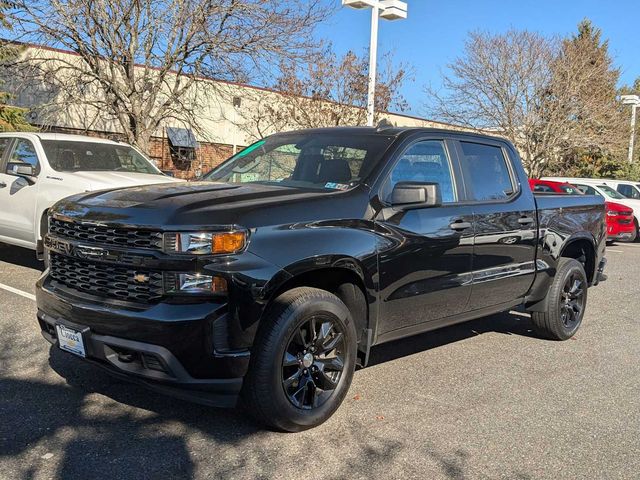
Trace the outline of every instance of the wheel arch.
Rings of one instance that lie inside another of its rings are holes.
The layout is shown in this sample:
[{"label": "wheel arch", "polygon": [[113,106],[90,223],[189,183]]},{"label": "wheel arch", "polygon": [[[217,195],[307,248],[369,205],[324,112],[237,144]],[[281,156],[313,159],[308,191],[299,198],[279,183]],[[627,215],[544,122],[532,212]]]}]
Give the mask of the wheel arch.
[{"label": "wheel arch", "polygon": [[589,283],[594,282],[596,271],[596,247],[594,239],[586,236],[579,236],[567,241],[560,252],[560,257],[573,258],[581,262],[585,269]]},{"label": "wheel arch", "polygon": [[372,317],[372,306],[375,302],[372,280],[367,278],[365,271],[355,258],[344,258],[334,261],[325,263],[317,257],[313,261],[313,265],[303,262],[286,268],[290,276],[274,285],[269,286],[266,304],[260,319],[261,322],[278,296],[287,291],[297,287],[309,287],[318,288],[334,294],[343,301],[351,313],[356,325],[359,349],[366,352],[370,339],[367,334]]}]

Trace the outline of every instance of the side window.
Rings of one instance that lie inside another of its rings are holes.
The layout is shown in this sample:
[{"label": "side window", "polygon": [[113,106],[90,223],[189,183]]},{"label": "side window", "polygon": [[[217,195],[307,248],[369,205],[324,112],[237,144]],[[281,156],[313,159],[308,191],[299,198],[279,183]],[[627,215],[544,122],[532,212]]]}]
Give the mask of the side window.
[{"label": "side window", "polygon": [[551,193],[553,192],[553,189],[547,185],[539,184],[534,186],[534,192],[538,192]]},{"label": "side window", "polygon": [[640,198],[640,192],[637,190],[632,186],[631,185],[619,184],[617,188],[617,191],[626,197],[636,199]]},{"label": "side window", "polygon": [[443,203],[451,203],[456,201],[456,196],[451,169],[451,165],[442,141],[436,140],[426,140],[415,143],[404,152],[394,167],[384,189],[383,198],[389,199],[394,186],[399,182],[405,181],[420,182],[433,182],[439,184]]},{"label": "side window", "polygon": [[36,151],[33,145],[29,140],[23,139],[17,139],[15,146],[7,164],[7,171],[15,166],[15,165],[26,164],[33,166],[37,174],[39,170],[39,165]]},{"label": "side window", "polygon": [[513,194],[515,190],[508,165],[501,148],[497,146],[462,141],[460,144],[462,152],[462,164],[468,178],[466,180],[471,186],[473,200],[479,201],[502,200],[506,199]]},{"label": "side window", "polygon": [[590,195],[594,195],[601,196],[598,191],[596,191],[593,187],[585,185],[576,185],[576,186],[583,194]]}]

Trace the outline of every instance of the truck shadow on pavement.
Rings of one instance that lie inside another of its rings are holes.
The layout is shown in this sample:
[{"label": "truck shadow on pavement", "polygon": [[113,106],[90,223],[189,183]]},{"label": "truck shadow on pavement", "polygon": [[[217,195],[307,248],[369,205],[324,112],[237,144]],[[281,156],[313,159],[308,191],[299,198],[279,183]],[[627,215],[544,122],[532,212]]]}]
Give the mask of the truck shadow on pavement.
[{"label": "truck shadow on pavement", "polygon": [[37,260],[35,252],[28,249],[0,243],[0,262],[3,262],[39,271],[45,271],[44,262]]},{"label": "truck shadow on pavement", "polygon": [[518,311],[500,313],[432,331],[383,344],[372,348],[370,353],[369,366],[376,365],[435,348],[476,336],[491,332],[535,338],[540,338],[535,332],[529,314]]},{"label": "truck shadow on pavement", "polygon": [[[50,346],[48,364],[66,383],[41,381],[38,377],[27,379],[13,377],[0,379],[0,458],[13,462],[7,478],[24,478],[45,477],[75,479],[93,478],[97,473],[100,478],[159,478],[188,479],[200,476],[211,478],[233,478],[237,476],[277,477],[288,464],[292,437],[270,433],[256,425],[240,411],[214,409],[156,394],[139,386],[114,378],[101,370]],[[371,364],[377,364],[488,332],[531,336],[529,318],[518,313],[505,313],[451,327],[373,348]],[[342,430],[354,451],[336,478],[347,478],[354,474],[375,476],[380,462],[392,462],[406,455],[408,446],[399,440],[378,436],[366,425],[349,418]],[[421,452],[436,463],[448,479],[464,479],[471,460],[464,451],[446,452],[434,445],[432,450]],[[310,432],[299,434],[309,440]],[[337,455],[330,448],[325,455]],[[328,430],[334,431],[335,425],[327,425]]]}]

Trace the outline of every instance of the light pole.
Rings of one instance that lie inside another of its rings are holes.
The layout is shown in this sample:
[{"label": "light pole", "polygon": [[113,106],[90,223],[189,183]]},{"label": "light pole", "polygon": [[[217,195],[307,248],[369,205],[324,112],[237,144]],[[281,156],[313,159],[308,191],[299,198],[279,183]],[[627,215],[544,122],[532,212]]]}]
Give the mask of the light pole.
[{"label": "light pole", "polygon": [[629,163],[633,163],[633,155],[635,136],[636,112],[637,107],[640,105],[640,96],[636,95],[622,95],[621,98],[623,104],[627,105],[631,105],[632,110],[631,119],[631,131],[629,147],[628,155],[628,159]]},{"label": "light pole", "polygon": [[406,2],[399,0],[342,0],[342,5],[357,9],[368,8],[372,9],[371,26],[370,53],[368,79],[367,120],[367,126],[373,126],[374,122],[376,76],[377,50],[378,23],[379,17],[388,20],[406,19],[408,7]]}]

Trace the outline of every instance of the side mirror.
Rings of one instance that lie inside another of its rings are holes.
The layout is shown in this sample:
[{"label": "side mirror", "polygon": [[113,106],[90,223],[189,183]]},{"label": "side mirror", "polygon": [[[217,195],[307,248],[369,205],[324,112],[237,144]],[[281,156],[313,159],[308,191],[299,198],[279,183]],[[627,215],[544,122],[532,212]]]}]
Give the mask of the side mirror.
[{"label": "side mirror", "polygon": [[391,202],[393,207],[407,210],[408,209],[435,207],[442,205],[442,198],[439,184],[430,182],[399,182],[393,188]]},{"label": "side mirror", "polygon": [[7,173],[12,175],[32,178],[36,176],[36,172],[34,167],[32,165],[23,163],[8,163]]}]

